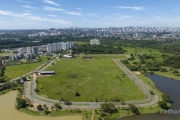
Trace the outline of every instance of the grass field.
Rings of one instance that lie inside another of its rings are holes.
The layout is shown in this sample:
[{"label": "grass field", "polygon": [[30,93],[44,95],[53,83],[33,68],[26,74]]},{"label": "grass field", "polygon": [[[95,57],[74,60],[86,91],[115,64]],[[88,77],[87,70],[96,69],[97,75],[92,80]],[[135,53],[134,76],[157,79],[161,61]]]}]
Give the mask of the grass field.
[{"label": "grass field", "polygon": [[82,44],[86,44],[88,42],[76,41],[71,41],[74,42],[77,44],[81,45]]},{"label": "grass field", "polygon": [[0,56],[7,56],[12,55],[12,53],[0,53]]},{"label": "grass field", "polygon": [[[67,100],[75,102],[76,101],[95,101],[96,98],[99,101],[111,101],[111,99],[120,98],[124,100],[136,100],[143,99],[146,97],[143,93],[123,72],[112,60],[112,59],[93,58],[93,59],[86,60],[82,59],[64,59],[60,60],[57,64],[48,68],[47,70],[52,70],[56,71],[57,74],[55,76],[45,77],[38,78],[38,82],[37,86],[39,90],[40,90],[38,94],[47,96],[49,98],[60,100],[58,99],[63,98]],[[82,96],[78,97],[75,96],[75,95],[77,91]],[[39,89],[41,85],[43,85],[43,89]]]},{"label": "grass field", "polygon": [[10,79],[15,78],[23,75],[33,70],[42,64],[47,60],[47,57],[43,56],[41,56],[42,61],[40,62],[29,64],[22,64],[18,65],[8,66],[6,67],[5,74],[9,80]]},{"label": "grass field", "polygon": [[94,60],[95,59],[111,59],[109,60],[116,59],[125,59],[128,57],[124,54],[87,54],[89,55],[83,54],[81,54],[76,57],[79,58],[81,56],[92,56]]},{"label": "grass field", "polygon": [[134,53],[139,54],[149,54],[147,55],[152,54],[156,54],[157,55],[162,54],[158,49],[146,48],[141,48],[137,47],[137,48],[126,47],[122,49],[128,50],[127,51],[126,54],[136,54]]}]

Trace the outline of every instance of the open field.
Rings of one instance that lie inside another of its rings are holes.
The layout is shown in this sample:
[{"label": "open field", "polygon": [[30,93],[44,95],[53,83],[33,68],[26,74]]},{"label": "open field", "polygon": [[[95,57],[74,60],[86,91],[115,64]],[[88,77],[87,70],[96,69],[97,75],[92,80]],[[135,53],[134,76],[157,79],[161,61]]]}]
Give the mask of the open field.
[{"label": "open field", "polygon": [[[10,92],[4,95],[0,96],[0,101],[3,101],[1,102],[0,103],[0,109],[1,107],[0,112],[1,120],[14,120],[12,119],[17,120],[82,120],[82,116],[81,115],[77,115],[71,116],[74,114],[72,113],[71,115],[71,112],[63,111],[57,111],[53,112],[48,115],[49,117],[43,116],[41,116],[45,113],[41,112],[38,112],[34,111],[34,116],[30,116],[33,114],[29,115],[25,113],[29,113],[28,112],[24,113],[20,112],[15,109],[15,105],[17,93],[17,91],[13,91],[11,92]],[[51,116],[57,116],[57,115],[61,117],[50,117]],[[40,116],[35,116],[37,115],[42,115]]]},{"label": "open field", "polygon": [[8,56],[14,54],[12,53],[0,53],[0,56]]},{"label": "open field", "polygon": [[87,54],[89,55],[85,54],[81,54],[79,55],[79,54],[75,56],[80,59],[82,56],[92,56],[94,60],[95,59],[110,59],[108,60],[117,59],[126,59],[127,57],[127,55],[125,54]]},{"label": "open field", "polygon": [[[95,101],[96,99],[99,101],[111,101],[112,99],[121,98],[124,100],[136,100],[143,99],[146,97],[145,96],[141,90],[131,81],[129,77],[125,75],[121,69],[114,63],[112,59],[97,58],[92,58],[94,59],[64,59],[60,60],[57,64],[48,68],[47,70],[52,70],[56,71],[57,74],[54,76],[46,77],[42,77],[38,78],[38,82],[37,86],[39,90],[40,90],[38,94],[41,95],[45,95],[49,98],[55,99],[58,100],[61,98],[74,102],[79,101]],[[81,95],[80,97],[76,97],[76,92],[77,92]],[[41,84],[43,87],[43,89],[40,89]]]},{"label": "open field", "polygon": [[81,45],[82,44],[86,44],[88,42],[76,41],[71,41],[74,42],[77,44]]},{"label": "open field", "polygon": [[10,79],[15,78],[23,75],[33,70],[42,64],[47,60],[47,57],[45,56],[41,56],[42,61],[40,62],[28,64],[22,64],[18,65],[8,66],[6,67],[5,74],[9,80]]},{"label": "open field", "polygon": [[157,55],[162,54],[158,49],[146,48],[138,48],[140,47],[135,48],[127,47],[122,48],[126,50],[127,50],[126,54],[136,54],[134,53],[139,54],[156,54]]}]

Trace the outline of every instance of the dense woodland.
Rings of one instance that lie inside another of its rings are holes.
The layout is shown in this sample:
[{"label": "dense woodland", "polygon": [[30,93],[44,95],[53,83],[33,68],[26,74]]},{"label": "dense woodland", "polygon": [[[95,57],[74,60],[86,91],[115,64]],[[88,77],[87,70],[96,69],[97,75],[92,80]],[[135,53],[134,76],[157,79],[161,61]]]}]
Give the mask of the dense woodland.
[{"label": "dense woodland", "polygon": [[91,45],[87,44],[85,45],[79,45],[75,48],[73,48],[73,53],[76,54],[82,53],[89,54],[122,54],[126,51],[124,50],[120,47],[118,47],[116,48],[109,45],[105,46],[107,45]]}]

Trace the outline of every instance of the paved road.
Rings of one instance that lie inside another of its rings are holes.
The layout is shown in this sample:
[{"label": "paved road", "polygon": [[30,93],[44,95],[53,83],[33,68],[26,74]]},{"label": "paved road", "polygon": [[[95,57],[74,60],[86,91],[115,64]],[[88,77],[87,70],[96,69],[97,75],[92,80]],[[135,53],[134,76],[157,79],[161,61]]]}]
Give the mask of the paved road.
[{"label": "paved road", "polygon": [[[22,78],[22,77],[26,77],[32,75],[34,75],[32,74],[36,71],[41,71],[45,69],[50,65],[49,64],[51,64],[52,61],[48,64],[48,61],[44,63],[38,67],[36,69],[25,74],[16,78],[9,80],[9,82],[13,82]],[[57,56],[54,55],[52,59],[55,59],[56,58],[57,60]],[[2,85],[6,83],[1,83],[0,85]],[[40,69],[43,68],[44,68],[44,69]]]},{"label": "paved road", "polygon": [[[100,108],[100,104],[102,104],[105,102],[72,102],[72,105],[70,106],[64,105],[64,103],[57,100],[55,100],[47,98],[37,95],[37,94],[34,90],[36,87],[36,75],[33,75],[33,81],[31,82],[27,82],[25,83],[26,85],[25,97],[30,100],[36,103],[41,104],[46,104],[47,106],[51,106],[55,104],[56,103],[60,103],[63,108],[74,108],[89,109],[93,109]],[[134,83],[143,91],[146,96],[146,99],[142,100],[130,101],[126,101],[127,104],[131,103],[136,105],[137,106],[145,107],[147,106],[151,106],[157,103],[158,101],[158,97],[155,93],[155,95],[150,95],[148,91],[152,89],[149,87],[144,83],[133,73],[118,60],[113,59],[114,62],[123,70],[125,74],[129,76]],[[113,103],[117,106],[115,107],[128,107],[128,105],[122,105],[118,102],[110,102]],[[56,60],[52,61],[45,67],[43,69],[47,68],[48,66],[54,62]]]},{"label": "paved road", "polygon": [[127,76],[129,76],[132,81],[143,91],[146,96],[146,99],[142,100],[132,101],[126,101],[126,103],[131,103],[135,104],[142,103],[140,104],[145,103],[147,104],[148,101],[150,104],[150,101],[155,104],[156,103],[158,102],[158,94],[157,96],[155,92],[154,91],[155,95],[150,95],[149,91],[151,90],[153,91],[152,89],[143,82],[132,72],[125,66],[121,63],[119,59],[113,59],[113,60],[124,72]]}]

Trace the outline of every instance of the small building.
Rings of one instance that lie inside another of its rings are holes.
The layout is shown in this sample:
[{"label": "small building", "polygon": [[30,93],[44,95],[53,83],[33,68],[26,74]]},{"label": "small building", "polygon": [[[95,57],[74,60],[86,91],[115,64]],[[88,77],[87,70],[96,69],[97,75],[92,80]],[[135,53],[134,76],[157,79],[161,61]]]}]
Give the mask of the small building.
[{"label": "small building", "polygon": [[97,39],[91,39],[90,41],[90,45],[100,45],[100,41]]},{"label": "small building", "polygon": [[55,71],[42,71],[41,70],[40,75],[54,75],[55,73]]}]

